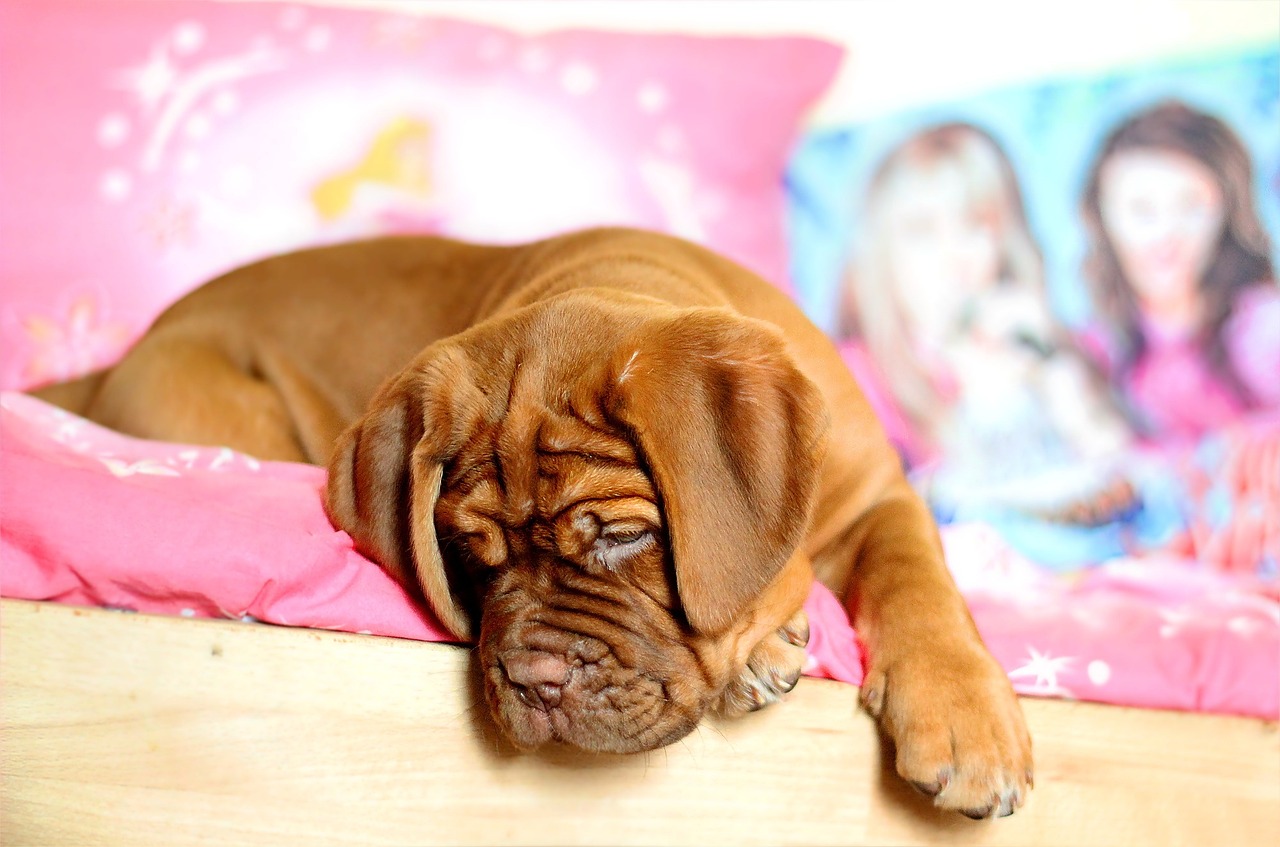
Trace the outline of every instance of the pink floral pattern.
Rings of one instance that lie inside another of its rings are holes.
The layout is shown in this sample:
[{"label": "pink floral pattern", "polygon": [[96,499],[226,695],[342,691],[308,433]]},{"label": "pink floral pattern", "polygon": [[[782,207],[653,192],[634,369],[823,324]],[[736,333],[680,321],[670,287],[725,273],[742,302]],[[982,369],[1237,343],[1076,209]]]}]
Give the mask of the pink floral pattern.
[{"label": "pink floral pattern", "polygon": [[25,384],[33,385],[68,379],[111,363],[118,358],[135,333],[125,324],[111,319],[103,314],[103,309],[93,295],[84,294],[74,298],[58,313],[51,315],[29,315],[19,319],[28,351],[20,379]]}]

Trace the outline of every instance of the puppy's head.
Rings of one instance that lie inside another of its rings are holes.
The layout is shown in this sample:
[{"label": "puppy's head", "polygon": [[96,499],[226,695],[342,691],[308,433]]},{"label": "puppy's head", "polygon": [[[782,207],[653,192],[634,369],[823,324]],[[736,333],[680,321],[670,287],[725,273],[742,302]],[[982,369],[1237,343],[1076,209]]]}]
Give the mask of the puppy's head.
[{"label": "puppy's head", "polygon": [[516,745],[527,749],[555,739],[590,751],[632,752],[667,744],[689,732],[743,666],[752,647],[796,612],[807,593],[807,564],[793,555],[804,536],[825,444],[827,416],[818,391],[795,367],[774,329],[719,309],[677,309],[643,298],[600,290],[562,295],[433,345],[379,392],[366,415],[342,436],[330,464],[328,512],[364,552],[421,592],[440,620],[461,639],[477,637],[486,699],[499,726]]}]

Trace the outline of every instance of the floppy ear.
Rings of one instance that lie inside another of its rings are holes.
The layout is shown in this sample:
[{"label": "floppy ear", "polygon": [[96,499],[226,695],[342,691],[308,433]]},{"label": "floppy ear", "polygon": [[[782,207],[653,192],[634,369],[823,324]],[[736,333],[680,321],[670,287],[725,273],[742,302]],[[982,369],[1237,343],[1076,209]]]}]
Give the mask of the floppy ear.
[{"label": "floppy ear", "polygon": [[801,543],[807,529],[829,426],[826,406],[817,388],[795,366],[779,334],[766,324],[719,309],[691,309],[643,330],[639,344],[620,348],[612,367],[611,414],[635,434],[660,493],[673,555],[677,589],[688,621],[696,631],[713,632],[729,627],[776,576]]},{"label": "floppy ear", "polygon": [[434,511],[440,492],[444,462],[457,451],[462,439],[454,426],[459,417],[451,413],[448,396],[439,396],[449,383],[439,377],[439,367],[424,368],[417,363],[382,387],[374,397],[366,414],[340,436],[330,460],[325,507],[333,523],[351,535],[358,550],[381,565],[414,593],[420,591],[440,622],[454,635],[466,641],[471,637],[471,623],[462,603],[452,590],[436,534]]}]

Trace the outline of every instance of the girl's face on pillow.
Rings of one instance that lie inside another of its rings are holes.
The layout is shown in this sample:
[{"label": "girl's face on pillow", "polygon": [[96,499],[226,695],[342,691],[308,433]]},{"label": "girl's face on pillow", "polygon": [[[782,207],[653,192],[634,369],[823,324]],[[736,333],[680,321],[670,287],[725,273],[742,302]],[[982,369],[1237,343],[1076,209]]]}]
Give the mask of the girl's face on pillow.
[{"label": "girl's face on pillow", "polygon": [[999,251],[994,204],[973,196],[973,188],[958,167],[941,164],[931,168],[904,170],[886,184],[883,211],[883,249],[890,281],[915,333],[938,343],[957,331],[969,303],[996,285],[999,266]]},{"label": "girl's face on pillow", "polygon": [[1150,149],[1117,153],[1103,168],[1100,195],[1102,220],[1124,273],[1144,308],[1166,312],[1196,298],[1198,281],[1214,255],[1224,225],[1224,201],[1215,174],[1199,161],[1180,153]]}]

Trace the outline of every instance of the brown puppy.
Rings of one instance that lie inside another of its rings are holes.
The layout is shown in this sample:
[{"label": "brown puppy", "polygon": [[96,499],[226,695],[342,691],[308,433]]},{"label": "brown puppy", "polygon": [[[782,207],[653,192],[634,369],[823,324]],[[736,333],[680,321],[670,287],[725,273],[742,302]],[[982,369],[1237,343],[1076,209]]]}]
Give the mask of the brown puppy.
[{"label": "brown puppy", "polygon": [[635,752],[672,742],[690,731],[709,709],[738,712],[770,703],[796,683],[808,629],[800,609],[813,574],[846,599],[871,661],[861,699],[896,744],[898,772],[943,806],[977,816],[1011,813],[1032,782],[1030,742],[1008,679],[984,648],[943,561],[937,530],[834,348],[785,296],[743,269],[701,248],[669,237],[627,230],[598,230],[506,249],[427,238],[387,239],[300,252],[237,270],[199,289],[169,309],[111,371],[36,393],[127,433],[176,441],[229,445],[264,458],[329,462],[328,512],[364,551],[417,591],[456,635],[478,639],[485,694],[499,727],[525,749],[556,739],[589,750]]}]

